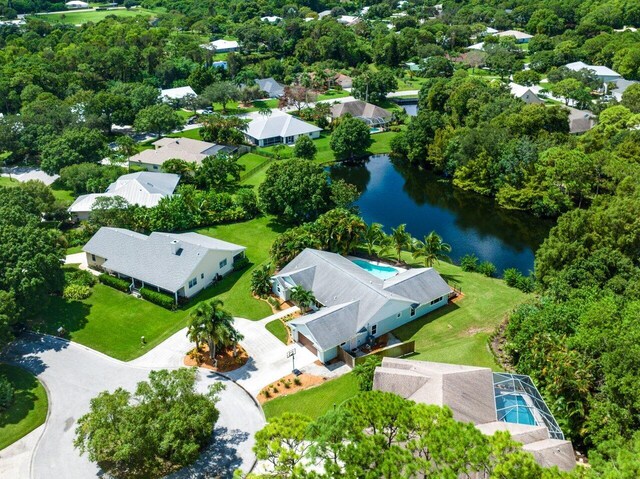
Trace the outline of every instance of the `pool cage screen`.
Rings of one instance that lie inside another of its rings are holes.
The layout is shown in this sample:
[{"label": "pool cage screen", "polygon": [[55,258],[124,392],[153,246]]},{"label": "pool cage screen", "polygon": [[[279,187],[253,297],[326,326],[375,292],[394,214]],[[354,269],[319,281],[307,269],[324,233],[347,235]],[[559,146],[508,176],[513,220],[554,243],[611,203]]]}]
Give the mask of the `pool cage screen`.
[{"label": "pool cage screen", "polygon": [[372,127],[385,128],[388,122],[388,118],[380,117],[367,117],[359,116],[358,119],[366,123],[368,126]]},{"label": "pool cage screen", "polygon": [[[564,440],[564,435],[560,427],[529,376],[507,373],[493,373],[494,390],[498,420],[505,421],[509,415],[513,417],[514,413],[518,414],[520,408],[526,408],[537,423],[541,418],[548,430],[551,438]],[[499,401],[499,398],[512,397],[515,399],[522,398],[523,400],[513,402]]]}]

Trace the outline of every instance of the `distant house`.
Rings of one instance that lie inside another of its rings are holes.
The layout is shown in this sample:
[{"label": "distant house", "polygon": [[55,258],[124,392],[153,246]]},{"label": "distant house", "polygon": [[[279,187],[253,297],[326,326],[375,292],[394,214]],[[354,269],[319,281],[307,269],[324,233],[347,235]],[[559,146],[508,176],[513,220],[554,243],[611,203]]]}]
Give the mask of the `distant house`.
[{"label": "distant house", "polygon": [[125,199],[129,204],[150,207],[156,206],[162,198],[172,195],[180,179],[179,175],[163,173],[140,172],[123,175],[108,187],[105,193],[80,195],[67,210],[79,220],[86,220],[93,209],[94,203],[98,198],[119,196]]},{"label": "distant house", "polygon": [[404,64],[407,69],[412,72],[419,72],[423,69],[417,63],[413,62],[407,62]]},{"label": "distant house", "polygon": [[337,21],[340,23],[347,26],[353,26],[361,22],[361,18],[356,16],[347,15],[343,15],[339,17],[338,16]]},{"label": "distant house", "polygon": [[272,24],[276,24],[282,21],[282,17],[276,16],[263,16],[265,17],[261,17],[261,21],[266,22]]},{"label": "distant house", "polygon": [[188,138],[162,138],[152,143],[155,149],[147,149],[129,158],[128,162],[130,166],[144,167],[149,171],[159,171],[166,160],[177,159],[200,165],[207,156],[214,156],[220,153],[232,154],[238,151],[240,147],[225,145],[221,145]]},{"label": "distant house", "polygon": [[494,373],[488,368],[392,358],[384,358],[374,374],[373,389],[396,394],[417,403],[449,407],[457,421],[474,424],[483,434],[492,435],[498,431],[509,432],[513,440],[523,444],[523,450],[532,454],[535,460],[543,467],[557,466],[562,471],[572,470],[576,465],[575,455],[571,442],[566,440],[562,431],[534,384],[528,376],[505,373]]},{"label": "distant house", "polygon": [[344,89],[352,88],[353,79],[349,76],[341,73],[337,73],[333,80],[333,82],[339,85]]},{"label": "distant house", "polygon": [[217,53],[226,53],[238,51],[240,47],[238,42],[230,40],[219,39],[200,46],[203,48],[214,51]]},{"label": "distant house", "polygon": [[245,247],[195,233],[174,234],[155,232],[148,236],[125,229],[102,227],[82,249],[86,253],[88,266],[93,269],[104,271],[130,281],[132,290],[144,287],[172,295],[177,303],[179,297],[190,298],[233,270],[234,263],[244,257]]},{"label": "distant house", "polygon": [[614,82],[623,78],[620,74],[605,66],[589,65],[581,61],[577,61],[565,65],[569,70],[576,71],[586,70],[594,74],[598,79],[602,81],[605,85],[610,82]]},{"label": "distant house", "polygon": [[84,9],[89,8],[89,3],[82,1],[77,0],[73,0],[65,3],[65,7],[71,9]]},{"label": "distant house", "polygon": [[[447,304],[451,288],[433,268],[420,268],[407,270],[403,272],[387,267],[376,271],[372,264],[361,260],[357,263],[338,254],[306,248],[280,271],[272,277],[273,292],[285,300],[289,300],[293,289],[298,286],[314,293],[317,302],[316,311],[288,322],[294,339],[315,353],[322,362],[327,362],[337,357],[339,348],[349,352],[370,341]],[[386,277],[373,274],[369,271],[384,273]]]},{"label": "distant house", "polygon": [[35,181],[39,181],[43,183],[48,186],[52,185],[60,176],[56,174],[50,175],[41,170],[32,170],[24,173],[20,173],[13,175],[16,180],[20,182]]},{"label": "distant house", "polygon": [[179,87],[167,89],[160,89],[160,95],[163,101],[181,100],[189,96],[197,96],[194,90],[189,86],[185,86],[183,87]]},{"label": "distant house", "polygon": [[544,104],[544,101],[539,98],[529,87],[521,85],[514,83],[509,83],[509,87],[512,95],[517,98],[522,100],[528,104]]},{"label": "distant house", "polygon": [[467,46],[466,48],[469,50],[483,51],[484,49],[484,42],[480,42]]},{"label": "distant house", "polygon": [[569,117],[569,121],[570,133],[575,134],[585,133],[594,127],[596,123],[596,119],[592,112],[585,110],[581,110],[574,108],[570,107],[566,107],[570,112]]},{"label": "distant house", "polygon": [[318,13],[318,18],[321,19],[326,17],[331,16],[331,10],[325,10],[323,11]]},{"label": "distant house", "polygon": [[274,79],[270,77],[271,78],[257,79],[255,80],[256,86],[257,84],[261,91],[265,92],[268,98],[280,98],[284,93],[284,86],[280,84]]},{"label": "distant house", "polygon": [[506,30],[508,31],[503,31],[495,33],[494,36],[501,37],[514,37],[517,44],[528,43],[532,37],[534,36],[518,30]]},{"label": "distant house", "polygon": [[224,61],[214,61],[211,65],[212,67],[217,68],[221,68],[225,70],[229,69],[228,68],[228,62]]},{"label": "distant house", "polygon": [[273,110],[272,114],[268,116],[262,115],[256,112],[245,115],[245,118],[251,120],[248,124],[247,130],[243,132],[247,140],[251,143],[257,146],[263,147],[281,143],[289,145],[295,143],[300,136],[307,136],[313,139],[318,138],[322,129],[316,126],[298,119],[286,113],[277,110]]},{"label": "distant house", "polygon": [[331,106],[331,114],[333,119],[339,118],[347,114],[360,119],[371,126],[384,126],[391,121],[393,115],[389,111],[375,105],[359,100],[355,100],[341,103],[337,103]]},{"label": "distant house", "polygon": [[618,101],[622,101],[622,97],[627,88],[634,84],[640,83],[640,82],[632,80],[628,80],[621,78],[614,82],[616,86],[610,90],[610,94]]}]

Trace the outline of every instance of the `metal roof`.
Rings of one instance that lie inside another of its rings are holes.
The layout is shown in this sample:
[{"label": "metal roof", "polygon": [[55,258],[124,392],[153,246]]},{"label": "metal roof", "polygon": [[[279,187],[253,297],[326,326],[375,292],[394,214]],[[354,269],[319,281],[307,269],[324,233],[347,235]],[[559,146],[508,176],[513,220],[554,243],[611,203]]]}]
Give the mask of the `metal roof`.
[{"label": "metal roof", "polygon": [[245,116],[251,120],[248,124],[245,134],[256,140],[260,140],[277,137],[285,138],[289,136],[295,136],[323,131],[322,129],[316,126],[298,119],[293,116],[286,113],[276,110],[269,116],[260,115],[256,111]]}]

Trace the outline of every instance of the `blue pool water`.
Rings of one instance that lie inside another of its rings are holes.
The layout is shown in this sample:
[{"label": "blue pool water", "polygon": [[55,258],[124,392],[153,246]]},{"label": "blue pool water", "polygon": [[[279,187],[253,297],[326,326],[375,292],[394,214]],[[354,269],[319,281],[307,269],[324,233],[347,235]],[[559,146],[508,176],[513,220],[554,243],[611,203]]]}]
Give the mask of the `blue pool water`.
[{"label": "blue pool water", "polygon": [[371,274],[383,280],[395,276],[398,272],[398,270],[392,267],[373,264],[369,262],[362,260],[352,260],[356,265],[365,270]]},{"label": "blue pool water", "polygon": [[536,425],[537,423],[524,398],[518,395],[498,395],[496,398],[496,405],[498,412],[498,418],[500,421],[519,424],[530,425]]}]

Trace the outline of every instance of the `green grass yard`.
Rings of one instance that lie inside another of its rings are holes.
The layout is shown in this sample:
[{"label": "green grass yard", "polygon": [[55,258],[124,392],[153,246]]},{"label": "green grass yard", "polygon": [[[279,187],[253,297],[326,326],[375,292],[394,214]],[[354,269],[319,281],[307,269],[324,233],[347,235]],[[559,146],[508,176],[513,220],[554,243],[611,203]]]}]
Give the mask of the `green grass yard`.
[{"label": "green grass yard", "polygon": [[312,418],[317,418],[335,406],[338,406],[351,397],[358,393],[358,387],[353,375],[350,373],[333,380],[331,380],[319,386],[286,396],[282,396],[267,402],[263,404],[263,409],[267,420],[280,415],[286,412],[295,412],[307,415]]},{"label": "green grass yard", "polygon": [[288,344],[288,333],[287,329],[283,323],[280,319],[276,319],[266,324],[266,328],[269,332],[275,336],[282,342],[285,344]]},{"label": "green grass yard", "polygon": [[[57,201],[64,205],[70,205],[75,199],[70,190],[66,190],[61,187],[55,182],[49,187],[51,187],[53,194]],[[21,183],[13,178],[1,176],[0,179],[0,187],[8,187],[17,186]]]},{"label": "green grass yard", "polygon": [[147,17],[156,15],[158,13],[151,10],[140,8],[134,9],[120,9],[97,11],[86,11],[76,12],[72,11],[61,13],[45,14],[37,15],[36,18],[51,23],[58,23],[74,25],[78,25],[90,22],[96,23],[112,15],[120,17],[134,17],[139,15]]},{"label": "green grass yard", "polygon": [[0,364],[0,376],[4,376],[12,383],[15,393],[13,404],[5,411],[0,413],[0,451],[15,442],[42,424],[46,419],[48,408],[48,401],[46,392],[43,386],[34,375],[23,369],[12,365]]}]

